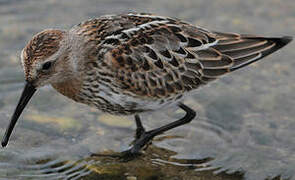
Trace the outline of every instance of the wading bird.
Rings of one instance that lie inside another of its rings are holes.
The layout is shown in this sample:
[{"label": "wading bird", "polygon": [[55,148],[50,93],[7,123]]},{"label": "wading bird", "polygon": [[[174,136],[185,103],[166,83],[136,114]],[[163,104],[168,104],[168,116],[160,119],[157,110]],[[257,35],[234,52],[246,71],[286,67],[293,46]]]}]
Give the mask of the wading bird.
[{"label": "wading bird", "polygon": [[[26,82],[24,89],[2,142],[3,147],[7,145],[9,138],[16,123],[23,110],[37,89],[45,85],[51,84],[54,89],[77,102],[93,106],[104,112],[119,115],[134,115],[137,127],[136,136],[133,147],[127,150],[131,153],[136,153],[154,137],[166,131],[190,122],[196,116],[196,112],[182,103],[183,96],[188,95],[200,87],[230,72],[234,71],[261,59],[283,47],[293,39],[289,36],[279,37],[268,37],[230,33],[224,33],[207,30],[176,19],[149,14],[128,13],[130,14],[110,15],[88,20],[73,27],[69,31],[51,29],[45,30],[37,34],[30,40],[21,53],[21,59],[24,70]],[[150,131],[145,131],[138,114],[148,111],[154,111],[173,104],[185,111],[186,115],[178,120]]]}]

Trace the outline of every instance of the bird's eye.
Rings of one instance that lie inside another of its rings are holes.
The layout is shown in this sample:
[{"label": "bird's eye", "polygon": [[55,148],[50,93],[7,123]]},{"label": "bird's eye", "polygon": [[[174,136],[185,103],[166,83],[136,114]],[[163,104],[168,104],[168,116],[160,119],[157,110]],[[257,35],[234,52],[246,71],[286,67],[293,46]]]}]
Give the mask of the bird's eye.
[{"label": "bird's eye", "polygon": [[52,63],[51,62],[47,62],[43,64],[42,69],[43,70],[47,70],[51,67]]}]

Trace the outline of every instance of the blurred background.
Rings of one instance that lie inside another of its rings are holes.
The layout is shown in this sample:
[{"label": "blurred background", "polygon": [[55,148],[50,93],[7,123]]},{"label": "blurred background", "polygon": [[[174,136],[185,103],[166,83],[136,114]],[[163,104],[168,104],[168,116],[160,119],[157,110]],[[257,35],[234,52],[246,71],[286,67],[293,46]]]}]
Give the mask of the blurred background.
[{"label": "blurred background", "polygon": [[[173,130],[155,139],[144,155],[132,161],[123,162],[111,157],[89,157],[93,153],[114,154],[127,149],[132,141],[135,128],[133,117],[126,116],[122,117],[111,116],[72,101],[55,92],[52,87],[41,88],[35,95],[20,119],[7,148],[0,149],[0,179],[126,179],[130,180],[141,179],[204,179],[208,180],[243,179],[251,180],[270,179],[295,179],[295,113],[294,109],[295,105],[295,43],[293,42],[281,50],[257,63],[227,76],[216,82],[197,91],[192,97],[185,100],[187,104],[198,112],[198,118],[189,124]],[[134,12],[147,12],[181,19],[210,30],[264,35],[269,36],[295,35],[295,0],[249,0],[245,1],[225,0],[102,0],[0,0],[0,134],[3,135],[22,90],[24,79],[20,59],[20,52],[33,35],[46,28],[68,29],[82,21],[107,14]],[[171,108],[164,111],[143,114],[143,122],[148,130],[168,123],[184,115],[181,110]]]}]

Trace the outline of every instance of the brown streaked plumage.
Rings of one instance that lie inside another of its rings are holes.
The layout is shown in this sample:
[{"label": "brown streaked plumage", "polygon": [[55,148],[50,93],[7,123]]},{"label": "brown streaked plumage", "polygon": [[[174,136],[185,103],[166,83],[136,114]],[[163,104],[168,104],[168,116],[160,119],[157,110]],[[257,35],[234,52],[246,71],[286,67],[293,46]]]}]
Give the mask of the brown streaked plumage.
[{"label": "brown streaked plumage", "polygon": [[[6,145],[13,128],[24,107],[37,88],[49,84],[62,94],[76,101],[96,107],[105,112],[121,115],[130,115],[134,113],[138,129],[135,143],[129,152],[136,153],[150,140],[155,136],[168,130],[189,122],[196,116],[195,112],[180,102],[183,96],[205,84],[222,76],[254,62],[272,53],[286,45],[293,39],[289,36],[274,38],[260,36],[244,35],[233,33],[225,33],[210,31],[190,24],[180,20],[149,14],[139,14],[131,13],[127,14],[105,16],[95,19],[88,20],[77,25],[68,31],[56,30],[46,30],[34,36],[24,49],[22,53],[22,59],[27,82],[25,89],[5,136],[2,145]],[[157,129],[146,132],[141,124],[138,113],[160,109],[171,104],[176,104],[187,113],[184,118]]]},{"label": "brown streaked plumage", "polygon": [[22,54],[22,62],[27,80],[31,79],[30,75],[30,71],[33,63],[36,61],[43,60],[49,57],[58,51],[60,44],[60,42],[63,37],[65,32],[64,31],[56,30],[45,30],[37,34],[28,42],[27,46],[23,49]]},{"label": "brown streaked plumage", "polygon": [[81,90],[82,82],[76,79],[72,79],[64,82],[62,82],[52,83],[52,87],[56,89],[57,91],[65,96],[66,96],[76,101],[80,101],[79,100],[78,98],[77,100],[75,94],[79,93],[80,88]]}]

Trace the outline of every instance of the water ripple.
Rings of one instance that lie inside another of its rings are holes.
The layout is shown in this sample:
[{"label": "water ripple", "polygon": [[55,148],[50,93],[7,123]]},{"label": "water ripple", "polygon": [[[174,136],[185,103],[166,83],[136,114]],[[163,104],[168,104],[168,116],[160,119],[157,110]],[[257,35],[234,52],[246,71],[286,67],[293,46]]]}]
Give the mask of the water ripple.
[{"label": "water ripple", "polygon": [[89,169],[89,165],[90,167],[95,161],[91,160],[87,161],[85,160],[71,161],[67,161],[61,160],[55,159],[57,160],[42,160],[45,162],[41,162],[41,161],[36,164],[32,165],[27,164],[29,165],[22,164],[24,165],[18,165],[6,163],[2,163],[0,164],[0,168],[7,174],[6,178],[20,178],[41,179],[52,179],[50,180],[59,179],[77,179],[91,173],[91,169]]}]

